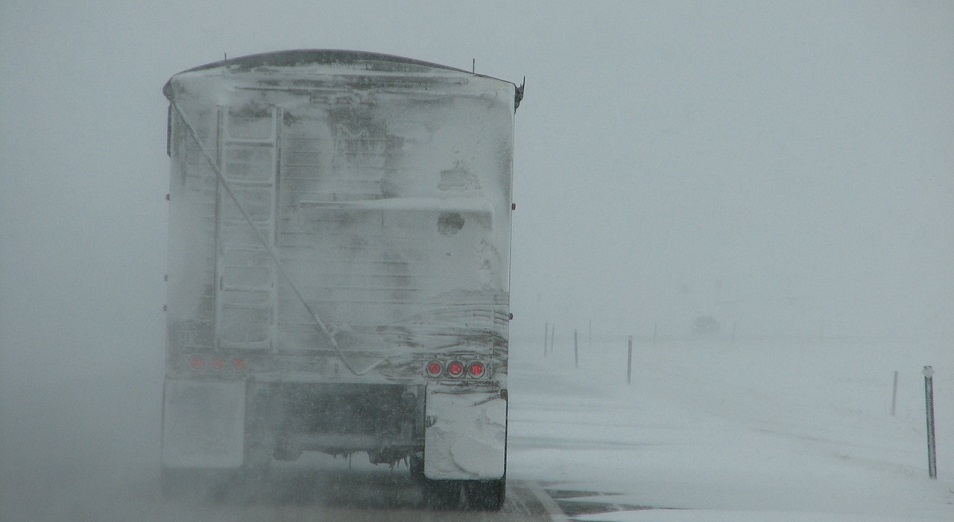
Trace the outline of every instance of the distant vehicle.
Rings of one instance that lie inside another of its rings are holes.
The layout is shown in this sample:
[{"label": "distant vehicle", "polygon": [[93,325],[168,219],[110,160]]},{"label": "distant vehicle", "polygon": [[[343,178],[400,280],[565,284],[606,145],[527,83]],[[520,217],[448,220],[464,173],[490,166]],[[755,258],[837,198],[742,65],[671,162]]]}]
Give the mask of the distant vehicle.
[{"label": "distant vehicle", "polygon": [[694,320],[692,330],[694,335],[713,335],[718,334],[721,330],[721,326],[718,320],[712,316],[699,316]]},{"label": "distant vehicle", "polygon": [[405,461],[422,486],[428,504],[497,510],[504,502],[506,467],[508,332],[514,114],[524,90],[513,83],[463,70],[405,58],[364,52],[307,50],[254,55],[208,64],[173,75],[162,91],[169,101],[168,150],[171,160],[166,370],[164,384],[161,456],[164,488],[174,489],[180,477],[222,472],[243,474],[264,471],[272,459],[293,460],[308,450],[343,456],[366,452],[371,462],[395,466]]}]

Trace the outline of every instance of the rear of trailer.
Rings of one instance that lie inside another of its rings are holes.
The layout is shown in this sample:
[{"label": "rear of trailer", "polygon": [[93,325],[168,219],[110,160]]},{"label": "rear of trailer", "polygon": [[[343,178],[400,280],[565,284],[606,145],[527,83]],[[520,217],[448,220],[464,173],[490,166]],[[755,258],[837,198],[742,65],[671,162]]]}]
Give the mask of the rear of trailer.
[{"label": "rear of trailer", "polygon": [[508,330],[514,112],[523,94],[516,84],[462,70],[394,56],[350,51],[287,51],[226,60],[175,74],[162,90],[169,101],[168,150],[171,159],[166,366],[162,426],[163,486],[174,488],[179,477],[214,472],[237,474],[261,473],[274,460],[293,460],[309,450],[344,456],[365,452],[373,463],[407,466],[422,483],[428,503],[500,508],[504,498],[506,466]]}]

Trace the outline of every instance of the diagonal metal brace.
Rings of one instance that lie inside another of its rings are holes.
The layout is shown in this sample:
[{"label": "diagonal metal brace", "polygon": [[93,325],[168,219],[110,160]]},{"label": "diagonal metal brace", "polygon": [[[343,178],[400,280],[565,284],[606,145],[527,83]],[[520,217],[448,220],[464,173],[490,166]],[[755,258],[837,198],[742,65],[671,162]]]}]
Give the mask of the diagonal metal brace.
[{"label": "diagonal metal brace", "polygon": [[376,361],[364,370],[355,370],[342,352],[336,338],[337,330],[333,328],[330,330],[314,309],[305,299],[292,278],[290,277],[275,250],[268,242],[236,195],[231,185],[225,177],[216,161],[203,144],[195,129],[186,116],[181,108],[175,101],[171,100],[171,106],[184,124],[205,158],[214,171],[217,179],[229,197],[239,210],[243,218],[253,231],[257,240],[264,248],[277,268],[279,272],[289,285],[298,299],[303,305],[320,330],[330,342],[336,354],[350,373],[357,376],[365,375],[386,359]]}]

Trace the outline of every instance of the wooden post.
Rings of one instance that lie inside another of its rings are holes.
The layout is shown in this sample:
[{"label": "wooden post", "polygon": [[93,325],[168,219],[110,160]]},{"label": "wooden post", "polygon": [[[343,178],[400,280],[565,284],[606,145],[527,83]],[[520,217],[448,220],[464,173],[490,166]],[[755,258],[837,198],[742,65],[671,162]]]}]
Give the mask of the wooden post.
[{"label": "wooden post", "polygon": [[895,416],[896,410],[896,402],[898,386],[898,371],[894,371],[893,378],[893,388],[891,408],[891,417]]},{"label": "wooden post", "polygon": [[628,342],[627,370],[627,385],[631,384],[632,366],[632,357],[633,341],[633,337],[629,335]]},{"label": "wooden post", "polygon": [[578,346],[578,337],[577,330],[574,330],[574,350],[575,368],[579,368]]},{"label": "wooden post", "polygon": [[934,372],[932,366],[925,366],[922,372],[925,378],[926,415],[927,423],[928,461],[929,467],[929,478],[933,479],[937,479],[935,436],[934,409],[933,404],[933,376]]},{"label": "wooden post", "polygon": [[545,326],[544,347],[544,358],[548,357],[547,356],[548,348],[549,323],[545,321]]}]

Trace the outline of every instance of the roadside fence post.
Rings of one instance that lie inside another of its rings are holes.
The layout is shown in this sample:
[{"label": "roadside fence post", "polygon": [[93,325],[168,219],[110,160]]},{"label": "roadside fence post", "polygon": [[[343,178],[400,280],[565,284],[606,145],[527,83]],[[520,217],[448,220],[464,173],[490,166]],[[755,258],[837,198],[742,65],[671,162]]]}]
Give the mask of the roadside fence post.
[{"label": "roadside fence post", "polygon": [[629,335],[628,340],[628,345],[627,368],[627,385],[631,384],[632,366],[632,357],[633,341],[633,337]]},{"label": "roadside fence post", "polygon": [[577,330],[574,330],[574,350],[575,368],[579,368],[578,345],[578,335]]},{"label": "roadside fence post", "polygon": [[545,326],[544,347],[544,358],[548,357],[547,356],[548,350],[548,345],[549,339],[548,341],[549,329],[549,323],[545,321]]},{"label": "roadside fence post", "polygon": [[898,371],[894,371],[893,378],[893,388],[891,408],[891,416],[894,417],[896,413],[896,402],[898,386]]},{"label": "roadside fence post", "polygon": [[932,480],[937,478],[935,436],[934,410],[933,403],[933,377],[934,371],[931,366],[925,366],[922,372],[925,378],[926,415],[927,421],[927,434],[928,452],[929,476]]}]

